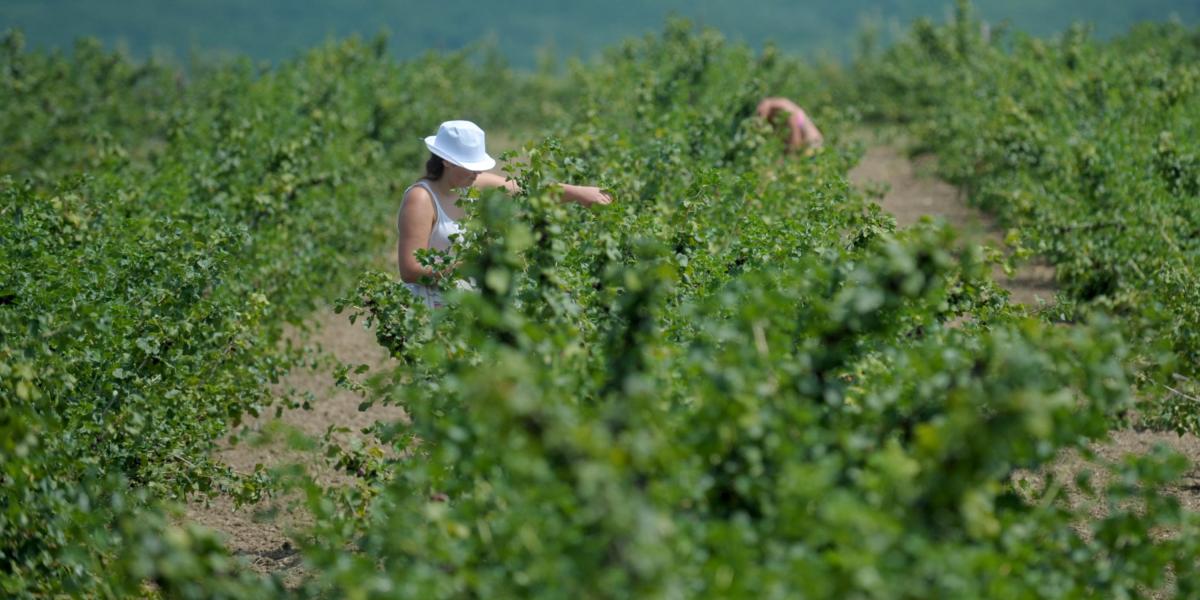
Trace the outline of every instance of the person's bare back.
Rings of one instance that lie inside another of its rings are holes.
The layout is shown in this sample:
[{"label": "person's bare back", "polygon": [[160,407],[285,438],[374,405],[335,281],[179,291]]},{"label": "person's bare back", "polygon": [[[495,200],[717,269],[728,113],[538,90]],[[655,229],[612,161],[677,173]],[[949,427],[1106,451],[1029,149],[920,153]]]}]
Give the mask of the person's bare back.
[{"label": "person's bare back", "polygon": [[762,100],[757,107],[756,112],[759,117],[770,120],[773,115],[779,112],[783,112],[788,114],[789,135],[787,145],[789,151],[796,151],[802,148],[809,147],[813,148],[818,147],[823,143],[823,136],[819,130],[801,107],[789,99],[781,97],[769,97]]}]

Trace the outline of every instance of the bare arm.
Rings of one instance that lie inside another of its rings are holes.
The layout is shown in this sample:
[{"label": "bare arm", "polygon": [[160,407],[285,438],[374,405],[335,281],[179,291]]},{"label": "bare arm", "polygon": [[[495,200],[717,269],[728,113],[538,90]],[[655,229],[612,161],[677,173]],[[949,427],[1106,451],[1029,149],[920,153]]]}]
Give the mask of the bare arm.
[{"label": "bare arm", "polygon": [[595,186],[582,186],[571,184],[560,184],[563,191],[563,200],[576,202],[582,206],[605,205],[610,204],[613,200],[610,193]]},{"label": "bare arm", "polygon": [[[562,200],[575,202],[583,206],[589,206],[599,204],[606,205],[613,201],[611,194],[595,186],[583,186],[571,184],[559,184],[562,190]],[[491,172],[480,172],[475,181],[474,186],[481,189],[503,187],[509,193],[515,193],[519,191],[519,187],[515,181],[509,180],[502,176]]]},{"label": "bare arm", "polygon": [[398,225],[399,238],[398,245],[398,263],[401,279],[407,283],[418,283],[422,277],[438,277],[434,271],[420,265],[416,258],[416,251],[428,247],[436,216],[432,196],[421,186],[414,186],[405,195],[400,211]]},{"label": "bare arm", "polygon": [[758,116],[765,119],[770,118],[775,112],[784,111],[790,113],[794,113],[801,110],[799,106],[789,99],[781,97],[769,97],[762,100],[758,105],[756,111]]},{"label": "bare arm", "polygon": [[473,186],[480,189],[486,189],[502,187],[510,194],[518,192],[519,188],[516,181],[510,180],[501,175],[491,172],[480,172],[476,178]]}]

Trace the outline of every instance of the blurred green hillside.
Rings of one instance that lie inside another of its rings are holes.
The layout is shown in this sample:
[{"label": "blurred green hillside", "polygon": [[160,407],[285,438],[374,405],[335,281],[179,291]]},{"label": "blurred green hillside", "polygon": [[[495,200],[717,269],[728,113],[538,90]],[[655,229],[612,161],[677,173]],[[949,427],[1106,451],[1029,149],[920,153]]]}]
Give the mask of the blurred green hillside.
[{"label": "blurred green hillside", "polygon": [[[140,57],[156,54],[183,59],[190,54],[245,54],[259,59],[276,60],[289,57],[330,37],[391,32],[391,47],[404,58],[429,50],[454,50],[481,39],[489,40],[514,66],[534,66],[540,49],[552,49],[554,55],[588,56],[624,38],[658,30],[666,16],[677,14],[720,30],[728,37],[758,46],[770,40],[788,52],[846,58],[852,55],[862,31],[873,30],[880,43],[887,43],[914,19],[924,16],[941,21],[953,4],[945,0],[847,0],[840,2],[761,0],[749,3],[726,0],[658,0],[647,2],[582,0],[568,3],[528,0],[486,4],[456,0],[433,3],[405,3],[382,0],[314,0],[309,2],[214,0],[123,0],[119,2],[72,0],[6,0],[0,4],[0,29],[21,28],[31,46],[68,48],[79,36],[95,36]],[[1099,3],[1082,0],[981,0],[975,3],[979,17],[998,26],[1005,23],[1034,35],[1052,34],[1077,21],[1088,21],[1102,37],[1125,31],[1134,22],[1175,18],[1193,24],[1200,16],[1200,2],[1173,0],[1127,0]]]}]

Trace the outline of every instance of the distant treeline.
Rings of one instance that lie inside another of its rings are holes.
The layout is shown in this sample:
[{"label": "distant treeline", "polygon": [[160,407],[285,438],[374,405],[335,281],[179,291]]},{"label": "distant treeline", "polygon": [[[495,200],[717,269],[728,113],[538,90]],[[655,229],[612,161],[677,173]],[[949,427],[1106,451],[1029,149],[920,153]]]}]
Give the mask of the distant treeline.
[{"label": "distant treeline", "polygon": [[[390,32],[394,51],[407,58],[429,50],[455,50],[480,40],[489,40],[500,54],[517,67],[534,67],[540,56],[587,56],[630,36],[658,30],[668,15],[681,15],[757,47],[771,40],[785,51],[844,59],[853,55],[864,32],[873,31],[876,43],[887,44],[916,18],[927,17],[940,21],[950,12],[952,3],[945,0],[808,2],[765,0],[749,4],[724,0],[659,0],[652,2],[583,0],[566,4],[541,0],[516,0],[482,10],[479,4],[462,0],[404,4],[379,0],[316,0],[299,4],[277,0],[248,3],[235,0],[178,0],[168,3],[151,0],[94,1],[75,0],[6,0],[0,7],[0,29],[21,28],[32,46],[70,48],[76,38],[90,35],[140,56],[156,55],[185,60],[189,55],[238,54],[266,60],[285,59],[330,37]],[[1200,3],[1182,0],[1153,0],[1098,3],[1081,0],[979,0],[976,11],[984,20],[1039,35],[1054,33],[1079,20],[1091,23],[1100,37],[1124,32],[1132,23],[1176,17],[1189,24],[1200,18]]]}]

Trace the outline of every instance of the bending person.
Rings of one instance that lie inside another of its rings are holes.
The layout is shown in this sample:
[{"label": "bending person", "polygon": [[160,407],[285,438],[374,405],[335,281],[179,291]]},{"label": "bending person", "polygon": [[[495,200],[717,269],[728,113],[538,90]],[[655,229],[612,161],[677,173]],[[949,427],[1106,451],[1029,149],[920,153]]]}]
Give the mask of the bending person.
[{"label": "bending person", "polygon": [[[449,274],[453,267],[438,271],[422,266],[416,258],[416,251],[423,249],[450,250],[452,236],[461,232],[460,220],[464,217],[464,211],[458,204],[460,191],[472,187],[484,189],[502,187],[512,194],[518,191],[517,183],[486,171],[494,167],[497,162],[486,152],[484,131],[472,122],[458,120],[443,122],[435,135],[424,138],[431,155],[425,165],[425,174],[405,191],[399,212],[397,226],[399,236],[397,256],[401,280],[432,309],[443,305],[440,290],[422,283],[424,277],[436,281]],[[572,201],[584,206],[612,203],[612,196],[596,187],[561,184],[564,201]]]},{"label": "bending person", "polygon": [[805,147],[819,148],[824,140],[822,134],[802,108],[789,99],[781,97],[769,97],[762,100],[757,107],[756,112],[758,116],[769,121],[776,113],[783,112],[788,114],[788,120],[789,134],[787,142],[788,151],[792,152]]}]

